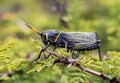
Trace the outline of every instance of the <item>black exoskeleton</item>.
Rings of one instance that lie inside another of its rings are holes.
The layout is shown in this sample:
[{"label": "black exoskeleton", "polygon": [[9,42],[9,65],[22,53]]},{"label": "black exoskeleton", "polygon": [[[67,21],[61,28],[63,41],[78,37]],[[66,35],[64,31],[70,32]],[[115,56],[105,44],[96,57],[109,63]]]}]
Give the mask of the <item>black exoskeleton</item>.
[{"label": "black exoskeleton", "polygon": [[[35,32],[40,35],[43,43],[44,43],[45,47],[43,47],[38,56],[34,61],[37,61],[40,57],[42,53],[45,50],[49,47],[52,46],[54,46],[53,51],[58,47],[65,48],[72,53],[72,58],[74,58],[75,53],[73,52],[78,51],[86,51],[91,50],[98,49],[99,53],[99,57],[100,61],[102,61],[102,57],[100,52],[100,48],[101,42],[99,39],[98,34],[95,32],[66,32],[53,30],[49,30],[44,32],[39,32],[32,26],[26,22],[25,26],[26,25],[27,26]],[[50,53],[48,56],[49,58]],[[45,54],[44,56],[46,57]]]}]

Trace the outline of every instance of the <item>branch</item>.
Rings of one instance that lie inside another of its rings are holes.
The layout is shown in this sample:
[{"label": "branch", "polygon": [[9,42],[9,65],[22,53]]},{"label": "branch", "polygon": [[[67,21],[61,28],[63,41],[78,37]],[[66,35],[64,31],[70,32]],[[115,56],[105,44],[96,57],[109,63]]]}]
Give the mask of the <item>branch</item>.
[{"label": "branch", "polygon": [[[57,60],[57,63],[61,63],[68,65],[72,63],[72,66],[74,66],[82,70],[83,71],[87,72],[94,75],[98,76],[104,79],[106,79],[110,81],[110,83],[119,83],[118,79],[115,77],[111,79],[110,78],[109,76],[103,73],[98,72],[91,69],[85,67],[81,65],[75,61],[70,60],[69,58],[61,55],[55,52],[51,51],[44,50],[47,52],[51,54],[56,57],[60,58],[59,62]],[[54,65],[56,63],[55,61]]]}]

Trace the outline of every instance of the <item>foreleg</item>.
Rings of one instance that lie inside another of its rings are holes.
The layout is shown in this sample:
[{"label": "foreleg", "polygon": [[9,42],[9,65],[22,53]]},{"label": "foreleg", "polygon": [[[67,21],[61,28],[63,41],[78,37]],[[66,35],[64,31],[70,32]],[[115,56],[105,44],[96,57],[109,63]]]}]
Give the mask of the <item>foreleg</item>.
[{"label": "foreleg", "polygon": [[38,56],[35,60],[31,61],[34,62],[35,62],[40,59],[42,52],[47,49],[47,48],[51,46],[51,45],[52,44],[48,45],[44,47],[43,47]]},{"label": "foreleg", "polygon": [[102,61],[102,57],[100,48],[98,48],[99,56],[99,60]]}]

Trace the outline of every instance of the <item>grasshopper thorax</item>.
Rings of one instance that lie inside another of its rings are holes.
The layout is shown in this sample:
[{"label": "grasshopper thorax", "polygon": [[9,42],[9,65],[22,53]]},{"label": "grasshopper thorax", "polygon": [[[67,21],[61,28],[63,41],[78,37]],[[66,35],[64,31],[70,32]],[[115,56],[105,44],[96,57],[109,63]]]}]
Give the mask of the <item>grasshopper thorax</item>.
[{"label": "grasshopper thorax", "polygon": [[54,43],[55,45],[55,43],[58,39],[60,35],[61,31],[51,30],[47,30],[49,31],[42,32],[40,35],[43,43],[46,45]]}]

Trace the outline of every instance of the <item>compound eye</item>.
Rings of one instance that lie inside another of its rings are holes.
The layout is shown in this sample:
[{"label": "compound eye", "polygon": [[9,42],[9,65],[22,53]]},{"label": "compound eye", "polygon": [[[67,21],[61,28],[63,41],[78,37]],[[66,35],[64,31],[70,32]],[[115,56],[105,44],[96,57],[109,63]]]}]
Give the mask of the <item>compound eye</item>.
[{"label": "compound eye", "polygon": [[46,39],[46,33],[44,31],[41,37],[43,38],[41,39]]},{"label": "compound eye", "polygon": [[43,36],[46,36],[46,34],[47,33],[43,32]]}]

